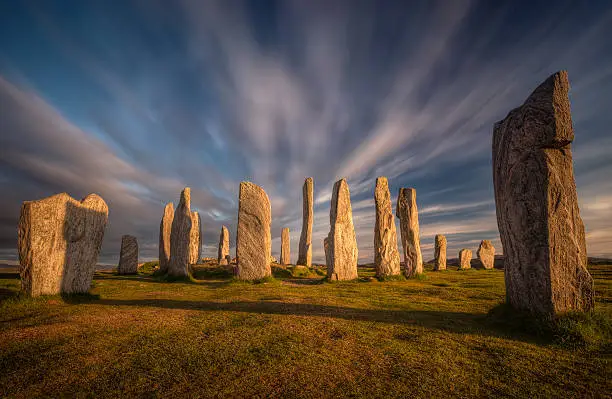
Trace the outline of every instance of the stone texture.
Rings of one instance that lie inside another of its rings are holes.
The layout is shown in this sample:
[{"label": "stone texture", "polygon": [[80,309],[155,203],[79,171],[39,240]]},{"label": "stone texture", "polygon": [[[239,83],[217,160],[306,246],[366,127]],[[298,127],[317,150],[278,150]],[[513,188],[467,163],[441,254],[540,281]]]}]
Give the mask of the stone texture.
[{"label": "stone texture", "polygon": [[334,184],[331,202],[330,213],[330,231],[327,238],[324,239],[324,245],[326,257],[327,273],[328,280],[352,280],[358,278],[357,268],[358,254],[358,250],[353,222],[349,188],[344,178]]},{"label": "stone texture", "polygon": [[229,233],[228,229],[224,226],[222,226],[220,234],[218,249],[218,261],[219,265],[227,265],[231,262],[231,258],[229,256],[230,246],[229,237]]},{"label": "stone texture", "polygon": [[180,201],[175,211],[174,217],[171,230],[171,240],[170,263],[168,269],[168,275],[176,277],[185,277],[189,274],[191,233],[192,223],[192,213],[190,210],[190,188],[186,187],[181,193]]},{"label": "stone texture", "polygon": [[200,261],[201,257],[201,241],[202,233],[201,220],[200,216],[198,212],[192,212],[191,214],[192,222],[190,232],[189,257],[189,264],[196,264]]},{"label": "stone texture", "polygon": [[118,267],[118,274],[122,275],[127,274],[136,274],[138,270],[138,245],[136,237],[129,235],[123,235],[122,238],[120,256]]},{"label": "stone texture", "polygon": [[416,190],[412,188],[400,188],[398,197],[396,211],[397,216],[400,220],[400,226],[401,240],[404,253],[404,273],[406,277],[412,277],[423,272],[423,264],[422,255],[420,247],[418,212],[416,200]]},{"label": "stone texture", "polygon": [[584,227],[579,211],[573,168],[571,145],[574,137],[568,93],[569,87],[567,73],[562,71],[552,75],[531,93],[523,105],[511,111],[505,119],[495,124],[493,138],[493,173],[497,218],[504,255],[504,267],[507,301],[514,307],[535,313],[548,314],[569,311],[588,311],[594,307],[593,280],[587,270],[587,258]]},{"label": "stone texture", "polygon": [[374,195],[376,210],[376,218],[374,234],[374,255],[376,273],[377,277],[391,276],[400,274],[400,257],[398,249],[396,228],[392,210],[391,200],[387,178],[385,177],[377,177],[375,191]]},{"label": "stone texture", "polygon": [[283,228],[281,235],[281,248],[280,263],[283,265],[287,265],[291,264],[290,255],[290,232],[289,228]]},{"label": "stone texture", "polygon": [[472,251],[468,249],[461,249],[459,252],[458,263],[459,261],[459,269],[462,270],[470,269],[471,267]]},{"label": "stone texture", "polygon": [[479,247],[477,251],[477,255],[482,264],[485,269],[493,269],[494,265],[495,253],[495,249],[490,240],[482,240]]},{"label": "stone texture", "polygon": [[312,238],[313,216],[313,196],[314,184],[313,179],[310,177],[305,180],[303,187],[303,216],[302,229],[300,237],[298,258],[297,265],[302,265],[310,267],[312,263]]},{"label": "stone texture", "polygon": [[63,293],[86,293],[90,287],[102,242],[108,217],[108,207],[102,198],[95,194],[90,194],[80,202],[65,193],[63,193],[35,201],[27,201],[22,204],[18,230],[18,247],[22,285],[21,290],[29,296],[48,295]]},{"label": "stone texture", "polygon": [[171,242],[171,233],[174,216],[174,207],[173,203],[168,203],[165,207],[162,219],[160,223],[159,244],[159,269],[163,274],[167,273],[170,260]]},{"label": "stone texture", "polygon": [[434,256],[435,262],[433,271],[446,270],[447,257],[446,253],[447,247],[447,241],[445,236],[439,234],[435,236],[435,241]]},{"label": "stone texture", "polygon": [[270,263],[271,259],[271,208],[268,196],[262,188],[250,182],[241,182],[239,194],[238,228],[236,242],[236,254],[238,259],[237,270],[237,278],[244,280],[253,280],[265,278],[271,275]]}]

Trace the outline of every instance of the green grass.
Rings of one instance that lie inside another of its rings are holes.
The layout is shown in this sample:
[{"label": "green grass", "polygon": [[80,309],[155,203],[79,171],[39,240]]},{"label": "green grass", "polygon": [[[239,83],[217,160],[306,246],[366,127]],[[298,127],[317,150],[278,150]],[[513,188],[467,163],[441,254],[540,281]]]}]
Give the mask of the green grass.
[{"label": "green grass", "polygon": [[230,269],[206,264],[194,267],[191,278],[172,282],[145,272],[132,276],[118,276],[110,272],[96,273],[91,295],[26,298],[17,295],[20,285],[16,274],[0,274],[0,397],[309,397],[425,397],[603,397],[610,392],[611,356],[612,266],[598,265],[590,268],[595,280],[597,312],[590,314],[567,314],[554,321],[542,321],[514,312],[504,305],[503,270],[481,270],[433,272],[428,266],[425,279],[376,280],[372,268],[361,268],[359,281],[326,283],[321,268],[311,268],[307,274],[302,268],[274,266],[274,277],[253,285],[232,280]]}]

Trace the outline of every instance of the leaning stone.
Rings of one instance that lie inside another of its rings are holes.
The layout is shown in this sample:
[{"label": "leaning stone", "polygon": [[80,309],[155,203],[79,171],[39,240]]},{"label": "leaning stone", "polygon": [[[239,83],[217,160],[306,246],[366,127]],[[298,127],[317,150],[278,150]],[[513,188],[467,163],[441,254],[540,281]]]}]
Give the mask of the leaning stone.
[{"label": "leaning stone", "polygon": [[80,202],[65,193],[63,193],[35,201],[27,201],[22,204],[18,230],[18,248],[20,264],[21,288],[28,296],[51,295],[62,293],[86,293],[90,287],[102,242],[108,217],[108,207],[102,198],[95,194],[90,194]]},{"label": "leaning stone", "polygon": [[374,244],[376,276],[380,277],[396,275],[400,275],[400,257],[398,249],[396,228],[392,210],[391,200],[387,178],[385,177],[377,177],[376,182],[375,193],[374,193],[376,209],[376,220],[374,234]]},{"label": "leaning stone", "polygon": [[159,244],[159,267],[160,273],[166,274],[167,273],[170,260],[171,242],[171,233],[174,216],[174,207],[173,203],[167,203],[164,209],[164,214],[160,223]]},{"label": "leaning stone", "polygon": [[138,245],[136,237],[128,235],[124,235],[122,238],[120,256],[118,267],[118,274],[122,275],[129,274],[137,274],[138,268]]},{"label": "leaning stone", "polygon": [[176,277],[185,277],[189,275],[191,233],[192,225],[192,213],[190,209],[190,187],[185,187],[181,194],[180,201],[175,211],[171,232],[171,245],[170,262],[168,270],[168,275]]},{"label": "leaning stone", "polygon": [[313,215],[313,188],[314,184],[313,179],[310,177],[305,180],[303,187],[303,214],[302,229],[299,244],[299,251],[297,265],[302,265],[310,267],[312,263],[312,237]]},{"label": "leaning stone", "polygon": [[470,269],[471,267],[472,251],[468,249],[461,249],[459,252],[459,256],[458,260],[459,264],[459,269],[462,270]]},{"label": "leaning stone", "polygon": [[229,256],[229,233],[228,229],[224,226],[222,227],[219,240],[218,251],[218,257],[217,257],[219,265],[227,265],[231,262],[231,258]]},{"label": "leaning stone", "polygon": [[283,265],[287,265],[291,264],[290,257],[290,233],[289,228],[283,228],[281,236],[281,248],[280,263]]},{"label": "leaning stone", "polygon": [[241,182],[239,194],[238,229],[236,243],[236,254],[238,259],[237,272],[237,278],[244,280],[255,280],[264,278],[271,275],[270,263],[271,259],[271,209],[268,196],[262,188],[250,182]]},{"label": "leaning stone", "polygon": [[417,205],[416,200],[416,190],[412,188],[401,188],[398,197],[396,210],[396,214],[400,221],[400,229],[402,246],[404,251],[404,272],[406,277],[412,277],[423,272],[423,264],[422,255],[420,247],[419,226]]},{"label": "leaning stone", "polygon": [[189,264],[196,264],[200,261],[201,257],[201,238],[202,234],[201,221],[199,213],[195,211],[191,213],[192,223],[190,233],[189,260]]},{"label": "leaning stone", "polygon": [[504,254],[504,269],[507,301],[515,308],[548,315],[569,311],[590,311],[594,306],[593,280],[587,269],[587,258],[584,227],[579,210],[573,168],[571,145],[574,137],[568,93],[569,87],[567,73],[563,71],[554,74],[533,91],[521,106],[511,111],[505,119],[495,124],[493,138],[493,175],[497,218]]},{"label": "leaning stone", "polygon": [[447,244],[446,237],[443,235],[435,235],[435,258],[434,271],[446,270],[447,254],[446,256]]},{"label": "leaning stone", "polygon": [[330,231],[327,238],[324,241],[327,269],[327,277],[331,280],[352,280],[358,278],[357,267],[358,255],[358,251],[353,222],[349,188],[344,178],[334,184],[331,202],[330,213]]},{"label": "leaning stone", "polygon": [[482,264],[485,269],[493,269],[494,265],[495,249],[490,240],[482,240],[479,247],[477,251],[477,255]]}]

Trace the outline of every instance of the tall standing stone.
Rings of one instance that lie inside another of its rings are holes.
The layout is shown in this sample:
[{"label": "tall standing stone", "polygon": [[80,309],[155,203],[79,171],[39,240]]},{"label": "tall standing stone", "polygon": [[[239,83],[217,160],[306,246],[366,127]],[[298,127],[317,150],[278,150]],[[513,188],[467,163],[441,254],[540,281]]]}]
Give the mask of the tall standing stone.
[{"label": "tall standing stone", "polygon": [[281,265],[287,265],[291,264],[290,255],[290,232],[289,228],[283,228],[281,235],[281,248],[280,261]]},{"label": "tall standing stone", "polygon": [[192,223],[190,233],[189,260],[189,264],[197,264],[201,258],[201,243],[202,231],[201,220],[200,216],[198,212],[191,212]]},{"label": "tall standing stone", "polygon": [[170,263],[168,269],[168,275],[176,277],[185,277],[189,275],[191,233],[192,223],[192,213],[190,210],[190,188],[186,186],[181,193],[180,201],[175,211],[171,232],[171,240]]},{"label": "tall standing stone", "polygon": [[80,202],[65,193],[63,193],[35,201],[27,201],[22,204],[18,230],[18,247],[20,266],[21,288],[28,296],[50,295],[62,293],[86,293],[90,287],[102,242],[108,217],[108,207],[102,198],[95,194],[90,194]]},{"label": "tall standing stone", "polygon": [[159,244],[159,269],[161,273],[165,274],[167,273],[170,260],[171,242],[171,233],[174,216],[174,206],[172,202],[165,205],[163,217],[160,223]]},{"label": "tall standing stone", "polygon": [[120,254],[120,258],[118,266],[118,274],[122,275],[129,274],[136,274],[138,271],[138,245],[136,237],[129,235],[123,235],[122,238]]},{"label": "tall standing stone", "polygon": [[298,258],[297,265],[302,265],[310,267],[312,263],[312,237],[313,215],[313,185],[314,187],[313,179],[310,177],[305,180],[303,187],[303,216],[302,229],[300,237]]},{"label": "tall standing stone", "polygon": [[435,236],[435,244],[434,259],[435,257],[434,271],[446,270],[447,254],[446,256],[447,245],[447,241],[445,236],[439,234]]},{"label": "tall standing stone", "polygon": [[567,73],[562,71],[554,74],[536,88],[521,106],[511,111],[505,119],[495,124],[493,138],[493,174],[497,219],[504,255],[504,269],[507,301],[515,308],[542,314],[553,314],[566,311],[588,311],[594,307],[593,280],[587,270],[587,258],[584,227],[579,211],[573,168],[571,145],[574,137],[568,93],[569,87]]},{"label": "tall standing stone", "polygon": [[470,269],[471,267],[472,251],[468,249],[461,249],[459,252],[459,259],[458,257],[459,265],[459,269],[462,270]]},{"label": "tall standing stone", "polygon": [[375,265],[377,277],[391,276],[400,274],[400,257],[398,249],[396,228],[392,210],[391,200],[387,178],[385,177],[377,177],[376,182],[375,193],[374,193],[376,209],[376,218],[374,236]]},{"label": "tall standing stone", "polygon": [[326,257],[327,271],[327,277],[331,280],[352,280],[358,278],[357,268],[358,254],[358,250],[353,222],[349,188],[344,178],[334,184],[331,202],[330,213],[330,231],[327,238],[324,239],[324,245]]},{"label": "tall standing stone", "polygon": [[[228,229],[224,226],[222,226],[219,240],[218,251],[218,265],[227,265],[230,263],[228,260],[230,247],[229,242],[229,233]],[[231,257],[230,260],[231,261]]]},{"label": "tall standing stone", "polygon": [[420,247],[418,212],[416,200],[416,190],[412,188],[400,188],[398,198],[396,212],[397,216],[400,220],[401,241],[404,252],[404,261],[405,265],[404,272],[406,277],[412,277],[423,272],[423,264],[422,255]]},{"label": "tall standing stone", "polygon": [[477,255],[482,264],[485,269],[493,269],[494,265],[495,253],[495,249],[490,240],[482,240],[479,247],[477,251]]},{"label": "tall standing stone", "polygon": [[236,249],[238,262],[237,267],[237,278],[244,280],[256,280],[271,276],[271,231],[270,227],[271,221],[271,208],[268,196],[262,188],[250,182],[241,182],[239,194],[238,228],[236,242]]}]

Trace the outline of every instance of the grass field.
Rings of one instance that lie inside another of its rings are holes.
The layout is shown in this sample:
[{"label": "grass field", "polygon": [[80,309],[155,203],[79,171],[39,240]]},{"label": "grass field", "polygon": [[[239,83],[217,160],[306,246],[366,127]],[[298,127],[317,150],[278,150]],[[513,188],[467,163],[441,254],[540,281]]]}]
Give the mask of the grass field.
[{"label": "grass field", "polygon": [[117,276],[110,272],[95,273],[92,295],[29,299],[16,296],[20,284],[17,273],[0,273],[0,398],[57,397],[370,397],[564,397],[607,397],[612,391],[611,358],[612,266],[591,266],[597,293],[596,313],[589,315],[569,315],[553,324],[540,323],[513,313],[504,306],[503,270],[480,270],[432,272],[429,268],[424,278],[405,281],[374,281],[372,268],[361,267],[359,282],[324,283],[316,273],[296,278],[290,269],[275,268],[275,279],[257,285],[233,281],[227,272],[209,264],[195,267],[193,281],[168,282],[144,272],[135,276]]}]

